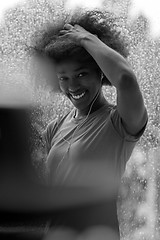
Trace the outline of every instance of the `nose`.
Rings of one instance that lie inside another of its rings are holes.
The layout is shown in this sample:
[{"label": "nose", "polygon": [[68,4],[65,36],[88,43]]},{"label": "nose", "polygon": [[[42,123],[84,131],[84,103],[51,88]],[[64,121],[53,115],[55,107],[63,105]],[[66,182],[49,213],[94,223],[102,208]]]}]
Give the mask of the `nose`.
[{"label": "nose", "polygon": [[71,79],[70,77],[68,89],[70,92],[77,92],[75,91],[79,90],[80,87],[79,84],[78,80],[74,77],[72,77]]}]

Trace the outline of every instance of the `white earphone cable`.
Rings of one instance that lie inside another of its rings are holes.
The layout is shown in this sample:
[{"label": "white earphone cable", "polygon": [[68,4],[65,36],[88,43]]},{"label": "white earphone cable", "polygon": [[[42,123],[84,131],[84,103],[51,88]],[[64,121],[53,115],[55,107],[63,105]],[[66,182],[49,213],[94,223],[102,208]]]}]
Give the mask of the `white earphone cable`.
[{"label": "white earphone cable", "polygon": [[[83,122],[79,125],[77,125],[77,126],[73,133],[70,141],[66,140],[62,135],[62,138],[63,140],[68,143],[68,147],[67,150],[60,161],[56,169],[56,173],[58,173],[58,170],[64,160],[66,156],[69,151],[72,144],[72,141],[73,137],[80,127],[82,127],[88,118],[91,111],[93,105],[97,99],[100,93],[100,89],[99,89],[91,105],[87,115]],[[60,133],[61,135],[61,132]]]}]

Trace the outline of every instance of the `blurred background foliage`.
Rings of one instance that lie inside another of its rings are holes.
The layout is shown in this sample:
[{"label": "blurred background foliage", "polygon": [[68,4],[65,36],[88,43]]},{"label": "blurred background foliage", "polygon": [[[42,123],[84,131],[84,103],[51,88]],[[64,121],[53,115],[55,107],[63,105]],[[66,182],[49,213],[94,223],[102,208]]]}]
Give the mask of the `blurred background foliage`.
[{"label": "blurred background foliage", "polygon": [[[150,33],[150,25],[148,19],[141,14],[134,18],[130,17],[129,12],[132,2],[131,0],[104,0],[102,4],[102,8],[112,12],[117,16],[117,20],[120,30],[129,43],[130,55],[128,59],[136,75],[143,94],[146,107],[148,111],[149,119],[146,131],[139,142],[127,164],[125,173],[123,177],[118,204],[118,209],[120,224],[121,236],[123,240],[143,240],[159,239],[160,235],[160,203],[160,188],[160,151],[159,147],[160,143],[160,83],[159,79],[160,73],[160,38],[153,38]],[[43,179],[44,158],[42,150],[41,135],[49,122],[58,116],[67,113],[72,107],[71,103],[58,91],[56,78],[53,73],[51,81],[47,82],[40,67],[44,64],[35,61],[34,57],[29,54],[26,46],[30,46],[35,35],[46,29],[47,24],[59,21],[64,15],[66,1],[62,0],[29,0],[7,10],[1,23],[0,28],[0,83],[2,88],[19,88],[22,95],[27,95],[34,103],[35,107],[32,113],[32,123],[37,135],[35,143],[36,150],[33,155],[34,162],[41,179]],[[116,97],[116,93],[114,87],[106,87],[103,89],[106,97],[110,102],[115,103]]]}]

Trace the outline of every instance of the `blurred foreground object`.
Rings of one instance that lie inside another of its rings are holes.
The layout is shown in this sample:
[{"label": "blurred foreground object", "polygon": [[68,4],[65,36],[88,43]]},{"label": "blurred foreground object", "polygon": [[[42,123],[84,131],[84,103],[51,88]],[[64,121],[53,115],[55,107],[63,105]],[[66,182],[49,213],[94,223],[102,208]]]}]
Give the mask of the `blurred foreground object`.
[{"label": "blurred foreground object", "polygon": [[[89,226],[95,226],[98,224],[106,224],[106,214],[102,218],[102,222],[99,222],[96,208],[99,209],[99,206],[105,206],[107,201],[111,203],[112,196],[107,193],[105,189],[95,188],[88,186],[77,186],[73,184],[73,186],[58,186],[52,187],[41,185],[37,182],[36,173],[32,164],[31,155],[32,143],[34,136],[32,140],[32,130],[30,122],[30,114],[31,106],[15,100],[12,102],[1,102],[0,109],[0,193],[0,212],[1,216],[0,223],[0,239],[35,239],[42,239],[45,229],[44,223],[46,223],[52,216],[52,224],[59,226],[70,228],[76,231],[84,231]],[[111,206],[113,204],[109,204],[107,212],[107,219],[109,226],[114,228],[115,221],[110,214]]]},{"label": "blurred foreground object", "polygon": [[84,184],[77,187],[77,185],[73,183],[73,185],[69,187],[59,186],[52,187],[41,185],[37,183],[36,174],[31,158],[31,145],[33,140],[32,137],[32,131],[29,119],[29,115],[30,109],[18,107],[19,108],[5,107],[4,106],[0,108],[0,170],[0,186],[1,190],[0,201],[0,209],[4,208],[12,210],[27,211],[29,210],[34,211],[50,211],[53,206],[53,209],[67,206],[71,206],[82,203],[90,203],[112,197],[101,188],[94,190]]},{"label": "blurred foreground object", "polygon": [[119,238],[115,231],[107,227],[103,226],[98,226],[96,227],[87,229],[87,230],[80,234],[78,234],[72,230],[70,229],[64,229],[66,228],[54,230],[51,229],[48,234],[43,240],[81,240],[119,240]]}]

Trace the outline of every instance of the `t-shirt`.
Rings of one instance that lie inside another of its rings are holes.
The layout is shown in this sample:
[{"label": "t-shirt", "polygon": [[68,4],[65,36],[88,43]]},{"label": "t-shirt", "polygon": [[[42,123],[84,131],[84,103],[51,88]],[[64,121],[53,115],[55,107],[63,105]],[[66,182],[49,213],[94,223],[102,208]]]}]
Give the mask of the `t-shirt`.
[{"label": "t-shirt", "polygon": [[79,163],[92,162],[96,163],[101,162],[107,163],[108,168],[117,176],[121,177],[124,173],[126,164],[129,159],[134,148],[141,135],[143,134],[145,127],[135,136],[133,136],[126,131],[123,125],[121,117],[120,117],[116,106],[111,106],[105,105],[83,119],[78,120],[73,117],[75,113],[75,109],[62,118],[61,119],[52,121],[48,126],[44,134],[46,142],[46,146],[48,154],[47,161],[47,167],[49,179],[49,183],[52,184],[57,176],[60,182],[64,182],[71,173],[71,166],[74,166]]},{"label": "t-shirt", "polygon": [[[105,169],[103,169],[103,175],[106,170],[106,175],[110,174],[120,179],[124,172],[126,164],[129,159],[137,141],[143,133],[146,125],[143,128],[136,136],[133,136],[126,131],[124,127],[116,106],[109,106],[105,105],[89,115],[89,116],[79,120],[74,117],[75,113],[75,109],[74,109],[62,118],[52,121],[48,126],[44,134],[45,138],[48,155],[46,163],[47,164],[49,184],[54,185],[55,180],[56,182],[65,184],[68,179],[72,180],[72,174],[74,175],[76,167],[79,163],[91,163],[100,163],[104,163]],[[94,206],[89,206],[76,209],[75,208],[70,217],[69,211],[65,218],[64,216],[58,218],[59,223],[78,230],[83,230],[90,226],[104,224],[111,227],[117,231],[118,231],[118,223],[116,207],[116,201],[110,201],[105,201]],[[95,182],[99,180],[100,174],[96,176],[96,168],[95,170]],[[54,225],[57,220],[53,220],[51,225]],[[90,176],[90,172],[88,172],[88,176]]]}]

